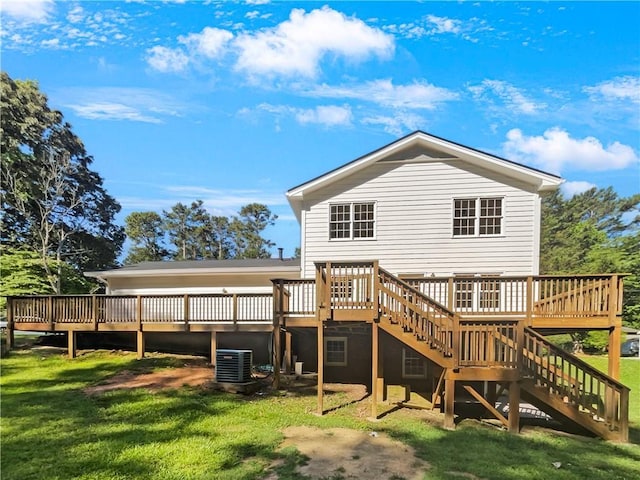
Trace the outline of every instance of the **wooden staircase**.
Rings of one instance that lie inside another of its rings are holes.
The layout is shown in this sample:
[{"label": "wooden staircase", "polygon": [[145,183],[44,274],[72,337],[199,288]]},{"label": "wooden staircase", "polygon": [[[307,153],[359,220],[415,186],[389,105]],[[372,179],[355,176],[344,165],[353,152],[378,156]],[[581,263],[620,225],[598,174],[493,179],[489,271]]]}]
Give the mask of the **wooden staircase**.
[{"label": "wooden staircase", "polygon": [[[571,422],[605,439],[624,442],[628,441],[628,413],[629,389],[619,382],[552,344],[532,329],[525,326],[524,319],[463,319],[456,313],[380,267],[374,262],[371,269],[371,280],[366,281],[356,304],[360,312],[374,313],[374,329],[381,329],[444,369],[445,397],[449,397],[445,413],[450,415],[450,425],[453,425],[453,398],[456,382],[462,382],[464,388],[513,431],[519,428],[518,413],[507,420],[494,408],[493,399],[483,398],[469,383],[475,381],[488,381],[503,385],[509,392],[510,412],[518,411],[521,396],[555,419]],[[327,312],[333,310],[335,304],[342,309],[348,308],[349,300],[345,297],[355,295],[351,289],[347,294],[345,279],[349,276],[345,265],[340,265],[340,289],[333,286],[329,263],[321,282],[325,287],[325,293],[319,292],[319,299],[324,299]],[[366,269],[357,271],[359,281],[367,277]],[[335,299],[342,293],[344,298]]]}]

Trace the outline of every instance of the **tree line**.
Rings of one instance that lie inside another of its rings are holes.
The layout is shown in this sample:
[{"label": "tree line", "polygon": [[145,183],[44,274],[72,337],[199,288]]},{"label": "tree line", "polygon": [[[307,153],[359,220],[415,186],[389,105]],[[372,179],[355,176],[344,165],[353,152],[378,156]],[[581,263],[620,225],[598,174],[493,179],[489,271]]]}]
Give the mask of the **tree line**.
[{"label": "tree line", "polygon": [[[254,203],[242,207],[237,215],[227,217],[210,215],[199,200],[187,205],[179,203],[160,214],[153,212],[135,212],[127,216],[124,227],[113,222],[121,206],[104,188],[102,176],[90,168],[93,160],[61,112],[49,108],[47,99],[36,82],[12,79],[4,71],[0,75],[0,148],[2,167],[0,171],[0,197],[2,212],[0,219],[0,295],[74,293],[86,293],[96,286],[81,274],[85,271],[109,269],[118,266],[125,238],[132,242],[124,263],[152,260],[267,258],[273,243],[262,237],[265,228],[277,219],[265,205]],[[542,204],[540,271],[544,274],[604,273],[629,273],[625,279],[623,319],[625,324],[640,327],[640,194],[621,198],[612,188],[592,189],[567,199],[558,191],[544,197]]]},{"label": "tree line", "polygon": [[209,214],[203,206],[203,200],[198,200],[188,205],[179,202],[170,209],[159,214],[153,211],[133,212],[125,218],[125,233],[132,243],[124,263],[129,264],[139,263],[143,261],[225,259],[236,258],[269,258],[271,254],[270,250],[275,244],[261,235],[268,226],[275,224],[276,217],[265,204],[253,203],[243,206],[235,216],[226,217]]}]

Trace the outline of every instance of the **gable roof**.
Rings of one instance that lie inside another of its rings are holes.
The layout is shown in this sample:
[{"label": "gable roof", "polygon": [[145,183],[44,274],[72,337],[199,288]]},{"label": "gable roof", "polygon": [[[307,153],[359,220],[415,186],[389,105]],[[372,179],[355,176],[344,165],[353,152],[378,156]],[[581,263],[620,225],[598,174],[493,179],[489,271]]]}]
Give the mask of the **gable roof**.
[{"label": "gable roof", "polygon": [[412,148],[418,148],[423,149],[432,154],[434,159],[447,160],[461,160],[524,182],[531,185],[540,192],[556,189],[564,181],[561,177],[499,157],[494,155],[417,130],[395,141],[328,172],[310,180],[287,191],[286,195],[292,208],[300,221],[301,203],[305,195],[322,188],[336,181],[367,167],[376,162],[387,159],[400,151]]},{"label": "gable roof", "polygon": [[167,275],[173,275],[177,276],[210,274],[217,275],[233,274],[234,275],[271,274],[275,275],[280,274],[299,273],[300,267],[300,259],[287,259],[269,258],[267,259],[238,259],[216,260],[168,261],[151,261],[104,271],[85,272],[85,276],[101,279],[120,277],[133,277]]}]

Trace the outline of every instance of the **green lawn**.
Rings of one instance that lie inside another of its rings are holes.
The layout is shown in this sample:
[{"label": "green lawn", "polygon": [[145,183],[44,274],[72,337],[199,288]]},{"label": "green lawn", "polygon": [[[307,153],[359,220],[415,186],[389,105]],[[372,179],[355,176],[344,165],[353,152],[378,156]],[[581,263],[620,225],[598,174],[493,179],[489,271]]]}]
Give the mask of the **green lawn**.
[{"label": "green lawn", "polygon": [[[93,398],[83,394],[83,388],[103,381],[121,370],[147,370],[179,365],[181,361],[171,357],[159,357],[136,361],[132,353],[91,352],[70,361],[61,353],[25,349],[15,351],[1,361],[1,476],[3,480],[50,479],[257,479],[267,476],[269,465],[280,458],[280,479],[300,478],[292,474],[295,463],[305,460],[293,449],[279,450],[283,428],[292,425],[308,425],[322,428],[341,427],[384,432],[414,447],[418,456],[433,465],[425,479],[455,479],[467,474],[487,479],[585,479],[640,478],[640,446],[616,444],[562,434],[550,434],[542,430],[527,429],[523,435],[515,436],[476,421],[464,420],[453,433],[428,425],[417,411],[401,409],[373,424],[357,416],[363,405],[352,404],[321,417],[314,416],[315,396],[293,396],[278,392],[268,395],[245,397],[190,388],[152,393],[145,390],[113,391]],[[632,387],[634,430],[640,429],[638,406],[639,361],[625,360],[621,371]],[[330,395],[327,402],[337,404],[344,398]],[[556,469],[552,462],[562,462],[562,468]],[[339,472],[326,478],[341,479]]]}]

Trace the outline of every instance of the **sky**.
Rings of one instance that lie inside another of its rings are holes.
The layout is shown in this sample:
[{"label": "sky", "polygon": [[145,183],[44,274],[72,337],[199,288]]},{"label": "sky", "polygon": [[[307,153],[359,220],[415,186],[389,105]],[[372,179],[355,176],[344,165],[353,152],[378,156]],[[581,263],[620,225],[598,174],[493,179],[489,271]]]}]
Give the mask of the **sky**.
[{"label": "sky", "polygon": [[300,242],[299,227],[285,197],[285,191],[419,129],[419,130],[564,177],[563,192],[567,197],[593,187],[612,187],[623,197],[640,191],[640,2],[294,2],[255,0],[238,2],[204,1],[98,1],[0,0],[1,67],[14,79],[36,79],[52,107],[61,111],[94,159],[92,168],[104,178],[106,190],[122,204],[118,224],[132,211],[160,211],[201,198],[210,214],[232,215],[249,202],[265,203],[279,218],[264,234],[290,257]]}]

